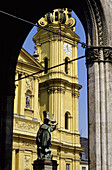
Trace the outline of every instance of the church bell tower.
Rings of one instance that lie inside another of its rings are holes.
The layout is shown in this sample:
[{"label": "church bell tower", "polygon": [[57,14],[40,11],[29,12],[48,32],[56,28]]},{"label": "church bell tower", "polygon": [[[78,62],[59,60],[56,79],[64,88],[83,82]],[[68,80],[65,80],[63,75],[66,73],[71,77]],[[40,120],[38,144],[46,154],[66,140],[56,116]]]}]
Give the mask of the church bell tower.
[{"label": "church bell tower", "polygon": [[[79,127],[78,122],[79,122],[78,113],[78,105],[79,91],[82,86],[78,84],[77,61],[69,63],[70,60],[77,58],[77,48],[78,50],[77,42],[72,40],[73,39],[79,41],[80,39],[75,32],[76,19],[72,17],[71,13],[71,9],[65,8],[60,9],[56,9],[48,13],[38,21],[38,24],[43,27],[53,31],[62,35],[65,35],[71,38],[71,39],[66,38],[52,32],[47,31],[44,29],[38,27],[38,32],[34,35],[33,40],[35,43],[36,54],[38,54],[38,61],[44,66],[45,70],[40,76],[39,91],[40,96],[39,100],[40,106],[40,117],[43,122],[43,111],[48,111],[51,118],[52,118],[52,113],[54,113],[56,121],[58,122],[57,130],[52,134],[52,142],[53,146],[52,147],[53,159],[57,160],[59,164],[59,169],[66,169],[67,166],[74,170],[79,169],[80,161],[80,154],[81,150],[80,143]],[[48,68],[61,64],[61,63],[65,63],[65,64],[55,68],[48,70]]]}]

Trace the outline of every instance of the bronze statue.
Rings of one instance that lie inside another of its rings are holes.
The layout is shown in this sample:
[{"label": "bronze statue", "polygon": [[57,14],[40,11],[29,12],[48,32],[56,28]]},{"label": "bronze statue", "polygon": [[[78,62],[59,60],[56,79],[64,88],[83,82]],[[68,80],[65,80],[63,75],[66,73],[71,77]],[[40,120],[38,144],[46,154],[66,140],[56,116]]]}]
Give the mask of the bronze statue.
[{"label": "bronze statue", "polygon": [[[38,155],[38,159],[42,160],[44,159],[51,160],[51,150],[49,148],[51,145],[51,132],[52,132],[56,129],[56,125],[53,124],[57,122],[56,121],[54,118],[54,114],[53,113],[53,118],[51,121],[49,118],[49,112],[44,111],[43,114],[44,112],[44,124],[41,125],[38,131],[36,140],[37,148]],[[50,121],[52,124],[51,126],[49,123]]]}]

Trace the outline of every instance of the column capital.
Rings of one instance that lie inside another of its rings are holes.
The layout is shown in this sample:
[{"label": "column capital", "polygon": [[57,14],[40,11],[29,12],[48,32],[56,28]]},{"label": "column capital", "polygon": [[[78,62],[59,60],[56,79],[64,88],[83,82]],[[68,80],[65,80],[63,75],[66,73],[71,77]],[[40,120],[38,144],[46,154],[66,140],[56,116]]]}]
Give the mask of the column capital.
[{"label": "column capital", "polygon": [[72,92],[72,96],[76,98],[79,98],[80,96],[79,91],[77,91],[73,90]]},{"label": "column capital", "polygon": [[49,86],[48,91],[49,94],[54,93],[60,93],[65,94],[65,90],[67,90],[63,87],[50,87]]},{"label": "column capital", "polygon": [[[94,47],[88,48],[86,50],[86,64],[88,64],[96,62],[112,62],[112,47],[100,46],[96,47]],[[103,55],[102,57],[101,55],[101,50]]]}]

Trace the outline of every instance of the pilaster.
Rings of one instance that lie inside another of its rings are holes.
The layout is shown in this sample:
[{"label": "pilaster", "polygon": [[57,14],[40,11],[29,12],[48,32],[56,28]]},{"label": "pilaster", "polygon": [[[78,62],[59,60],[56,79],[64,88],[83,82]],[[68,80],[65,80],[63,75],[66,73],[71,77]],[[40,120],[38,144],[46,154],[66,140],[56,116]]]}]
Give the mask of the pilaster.
[{"label": "pilaster", "polygon": [[[14,105],[14,114],[18,114],[18,81],[17,81],[15,83],[15,92]],[[18,79],[18,72],[16,72],[15,79],[17,80]]]},{"label": "pilaster", "polygon": [[59,123],[58,127],[60,128],[64,128],[64,110],[63,112],[64,105],[64,101],[65,87],[62,87],[58,85],[59,86],[52,86],[48,87],[49,101],[49,110],[50,116],[52,116],[51,113],[55,113],[55,115]]},{"label": "pilaster", "polygon": [[[20,101],[23,101],[21,102],[20,103],[20,113],[18,113],[22,116],[24,116],[24,112],[25,100],[25,93],[24,95],[25,89],[25,79],[21,79],[23,80],[20,80],[20,95],[19,93],[20,97]],[[21,75],[24,76],[24,74]]]},{"label": "pilaster", "polygon": [[38,103],[38,96],[39,86],[38,88],[39,84],[38,78],[35,78],[35,82],[34,87],[35,88],[34,91],[35,92],[34,95],[34,119],[36,119],[40,118],[39,113],[38,106],[39,108]]},{"label": "pilaster", "polygon": [[72,106],[73,110],[72,108],[73,116],[73,132],[75,129],[75,133],[79,133],[79,129],[78,131],[79,127],[79,120],[78,107],[78,102],[79,94],[78,90],[73,90],[72,93]]},{"label": "pilaster", "polygon": [[15,159],[17,159],[16,168],[18,170],[23,169],[24,165],[24,151],[23,150],[19,150],[17,154],[17,158]]},{"label": "pilaster", "polygon": [[15,165],[16,159],[16,150],[14,148],[12,151],[12,170],[16,170],[16,163]]}]

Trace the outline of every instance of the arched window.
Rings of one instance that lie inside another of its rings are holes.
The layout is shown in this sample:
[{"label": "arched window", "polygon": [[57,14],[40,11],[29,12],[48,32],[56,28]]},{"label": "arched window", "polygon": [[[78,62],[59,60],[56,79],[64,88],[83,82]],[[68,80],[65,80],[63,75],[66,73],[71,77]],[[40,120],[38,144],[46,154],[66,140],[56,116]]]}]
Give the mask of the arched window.
[{"label": "arched window", "polygon": [[68,58],[65,58],[65,73],[68,74]]},{"label": "arched window", "polygon": [[45,75],[48,71],[48,58],[45,58],[44,62],[45,68],[45,73],[44,71]]},{"label": "arched window", "polygon": [[70,113],[67,111],[65,114],[65,129],[70,130],[70,119],[72,118]]},{"label": "arched window", "polygon": [[68,129],[68,113],[65,113],[65,129]]}]

